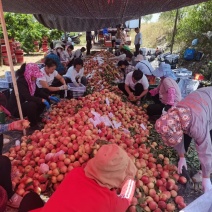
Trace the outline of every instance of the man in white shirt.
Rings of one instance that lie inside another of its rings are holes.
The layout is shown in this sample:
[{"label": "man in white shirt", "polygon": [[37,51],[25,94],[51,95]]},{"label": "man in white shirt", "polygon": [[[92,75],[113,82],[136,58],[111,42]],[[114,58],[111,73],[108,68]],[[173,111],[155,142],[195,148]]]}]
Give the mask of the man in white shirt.
[{"label": "man in white shirt", "polygon": [[135,28],[135,32],[136,32],[134,43],[135,47],[135,55],[136,57],[139,53],[140,46],[142,45],[142,34],[140,32],[139,28]]},{"label": "man in white shirt", "polygon": [[84,75],[83,60],[79,58],[78,58],[74,60],[74,62],[73,66],[70,67],[65,75],[62,76],[65,78],[66,83],[74,83],[74,85],[78,87],[79,87],[82,83],[85,87],[87,83],[87,80],[85,76],[82,75]]},{"label": "man in white shirt", "polygon": [[143,74],[147,75],[148,76],[152,75],[152,74],[154,71],[154,69],[148,60],[144,60],[143,56],[139,54],[135,59],[135,61],[137,61],[138,62],[135,67],[137,69],[138,69],[143,72]]},{"label": "man in white shirt", "polygon": [[121,91],[127,96],[128,96],[128,99],[133,102],[136,102],[137,105],[140,105],[140,101],[148,92],[149,83],[145,75],[139,70],[135,70],[134,72],[131,72],[127,74],[125,81],[125,83],[120,83],[118,86]]}]

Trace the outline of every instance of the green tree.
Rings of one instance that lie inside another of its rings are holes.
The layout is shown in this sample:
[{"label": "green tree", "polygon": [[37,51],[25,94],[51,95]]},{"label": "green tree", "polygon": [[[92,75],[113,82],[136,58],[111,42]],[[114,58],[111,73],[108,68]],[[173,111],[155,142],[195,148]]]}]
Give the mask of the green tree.
[{"label": "green tree", "polygon": [[[198,38],[203,41],[204,37],[202,34],[212,29],[211,15],[212,7],[212,0],[203,3],[192,6],[179,9],[179,12],[177,30],[175,41],[180,46],[189,46],[194,38]],[[173,11],[165,12],[160,14],[159,21],[164,21],[164,24],[170,27],[170,32],[166,34],[168,35],[168,39],[170,42],[171,38],[176,12],[175,10]],[[204,44],[205,46],[205,42],[201,42]]]},{"label": "green tree", "polygon": [[[48,29],[42,25],[35,19],[33,15],[24,14],[6,13],[4,14],[9,38],[13,38],[21,43],[22,45],[23,50],[27,53],[34,51],[34,41],[41,41],[44,36],[47,36],[52,39],[58,39],[61,37],[62,33],[61,31]],[[0,32],[1,37],[3,37],[2,30]]]}]

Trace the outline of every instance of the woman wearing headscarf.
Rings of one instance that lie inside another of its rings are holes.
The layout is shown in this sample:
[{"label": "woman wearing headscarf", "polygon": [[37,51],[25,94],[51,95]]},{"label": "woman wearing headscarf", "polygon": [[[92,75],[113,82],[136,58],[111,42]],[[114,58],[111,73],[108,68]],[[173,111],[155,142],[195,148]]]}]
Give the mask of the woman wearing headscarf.
[{"label": "woman wearing headscarf", "polygon": [[[103,145],[98,151],[94,158],[90,159],[84,168],[78,167],[69,172],[61,184],[48,201],[43,208],[34,211],[39,212],[56,212],[60,211],[67,212],[71,211],[90,212],[125,212],[130,205],[135,191],[135,184],[134,180],[137,170],[134,164],[125,151],[116,144],[109,144],[107,145]],[[121,193],[118,195],[116,191],[117,188],[121,189]]]},{"label": "woman wearing headscarf", "polygon": [[54,54],[55,54],[59,57],[61,62],[64,62],[66,60],[65,53],[63,46],[59,43],[58,42],[55,46],[54,51],[53,50]]},{"label": "woman wearing headscarf", "polygon": [[181,99],[181,94],[180,89],[177,83],[176,84],[176,79],[177,79],[173,72],[172,73],[171,67],[169,64],[161,63],[159,67],[159,68],[152,72],[153,75],[161,78],[160,84],[154,89],[150,90],[149,92],[153,98],[154,104],[149,105],[147,108],[147,113],[150,117],[156,115],[161,115],[164,107],[165,111],[167,111],[167,110],[178,103]]},{"label": "woman wearing headscarf", "polygon": [[179,155],[180,159],[178,163],[178,172],[182,174],[182,168],[184,167],[187,169],[186,161],[184,156],[187,150],[192,138],[195,144],[196,149],[198,154],[201,165],[202,173],[202,184],[205,192],[212,189],[212,185],[210,179],[210,175],[212,172],[212,113],[212,87],[208,87],[206,88],[202,88],[195,91],[190,94],[184,99],[177,104],[176,107],[169,109],[167,113],[157,120],[155,127],[158,133],[160,133],[164,142],[166,145],[174,147],[177,151]]},{"label": "woman wearing headscarf", "polygon": [[[50,107],[49,103],[47,100],[57,101],[58,100],[53,97],[49,96],[46,94],[40,91],[36,86],[36,79],[42,77],[43,75],[39,68],[37,64],[31,63],[27,63],[29,64],[23,64],[19,70],[18,69],[16,73],[17,79],[17,85],[19,93],[19,97],[22,109],[23,114],[24,118],[26,116],[30,122],[31,126],[35,126],[39,120],[40,115],[43,111],[45,109],[45,105],[48,109]],[[11,96],[10,95],[9,105],[8,107],[12,115],[16,117],[19,117],[19,115],[17,103],[14,91],[13,89]]]}]

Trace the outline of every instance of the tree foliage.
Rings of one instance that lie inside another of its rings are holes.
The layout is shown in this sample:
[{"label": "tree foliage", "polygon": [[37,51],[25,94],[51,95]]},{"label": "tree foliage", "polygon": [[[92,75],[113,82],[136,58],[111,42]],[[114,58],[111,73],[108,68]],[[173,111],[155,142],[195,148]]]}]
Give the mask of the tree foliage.
[{"label": "tree foliage", "polygon": [[[36,20],[33,15],[24,14],[6,13],[4,14],[8,35],[11,38],[15,38],[17,41],[21,42],[23,50],[28,53],[33,51],[34,47],[34,41],[41,41],[44,36],[46,36],[50,39],[58,39],[61,37],[62,33],[61,31],[48,29],[42,25],[37,21]],[[2,30],[0,31],[1,37],[3,37],[3,35]]]},{"label": "tree foliage", "polygon": [[[178,21],[176,37],[175,39],[176,43],[186,45],[190,45],[192,40],[195,38],[199,38],[201,41],[203,38],[202,33],[204,33],[208,31],[211,31],[212,27],[211,17],[212,7],[212,0],[196,5],[179,9]],[[161,13],[159,20],[162,21],[171,28],[173,28],[176,11],[171,11],[167,12]],[[171,37],[168,38],[171,39]]]}]

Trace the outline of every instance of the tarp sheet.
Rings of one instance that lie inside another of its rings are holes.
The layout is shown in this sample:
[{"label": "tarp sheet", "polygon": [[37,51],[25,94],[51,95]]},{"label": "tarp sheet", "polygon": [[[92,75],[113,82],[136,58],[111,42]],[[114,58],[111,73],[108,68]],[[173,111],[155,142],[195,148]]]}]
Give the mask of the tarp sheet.
[{"label": "tarp sheet", "polygon": [[31,14],[35,14],[35,17],[43,24],[51,28],[57,28],[61,30],[68,31],[72,31],[93,30],[108,26],[125,22],[125,21],[135,19],[145,15],[172,10],[178,8],[187,6],[203,2],[206,0],[2,0],[4,12],[10,12]]}]

